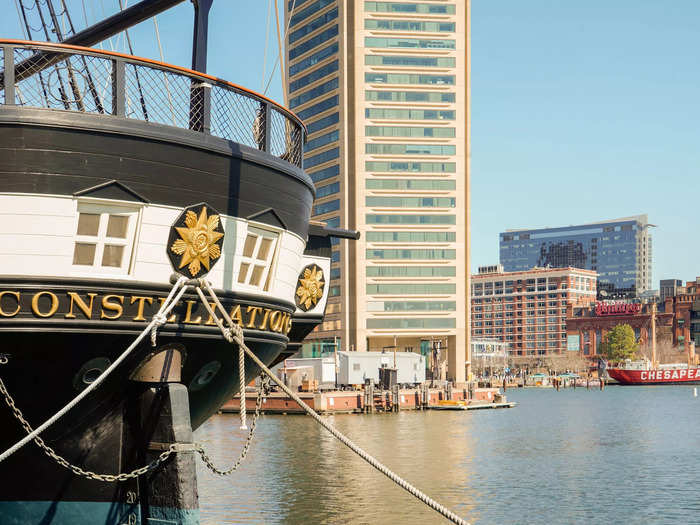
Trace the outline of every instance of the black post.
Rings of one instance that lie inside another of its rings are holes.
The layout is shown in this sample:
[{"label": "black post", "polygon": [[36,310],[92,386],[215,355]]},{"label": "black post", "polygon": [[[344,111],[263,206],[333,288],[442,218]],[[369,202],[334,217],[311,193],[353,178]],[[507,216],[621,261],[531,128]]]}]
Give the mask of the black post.
[{"label": "black post", "polygon": [[125,104],[126,98],[125,94],[126,90],[125,83],[125,61],[116,58],[113,62],[112,94],[113,98],[112,107],[112,115],[124,117],[125,115]]},{"label": "black post", "polygon": [[[213,0],[192,0],[194,5],[194,22],[192,56],[192,70],[206,74],[207,64],[208,20]],[[197,131],[208,133],[210,129],[211,86],[199,81],[193,80],[191,89],[190,110],[190,129]]]},{"label": "black post", "polygon": [[138,478],[138,498],[144,523],[198,523],[198,502],[196,478],[195,452],[192,448],[193,440],[187,387],[180,382],[183,350],[179,345],[166,345],[153,352],[131,376],[130,388],[134,391],[128,408],[132,429],[133,443],[130,448],[138,463],[143,464],[153,461],[173,444],[178,444],[185,449],[173,454],[158,468]]},{"label": "black post", "polygon": [[[141,509],[145,522],[164,523],[194,523],[194,518],[198,513],[198,502],[194,451],[175,453],[158,469],[139,478],[139,488]],[[188,391],[186,386],[178,383],[160,383],[152,386],[145,391],[139,400],[141,431],[150,441],[146,445],[145,462],[153,461],[172,443],[192,443],[193,439],[189,411]]]},{"label": "black post", "polygon": [[14,49],[10,46],[4,46],[4,73],[5,77],[4,92],[4,105],[15,105],[15,86],[14,63]]},{"label": "black post", "polygon": [[194,25],[193,38],[192,61],[192,69],[202,73],[206,73],[207,59],[208,24],[209,12],[212,6],[213,0],[192,0],[194,5]]},{"label": "black post", "polygon": [[264,122],[264,138],[263,143],[264,147],[263,151],[270,152],[271,150],[270,144],[271,142],[271,134],[272,115],[270,103],[262,102],[260,103],[264,105],[264,115],[265,113]]}]

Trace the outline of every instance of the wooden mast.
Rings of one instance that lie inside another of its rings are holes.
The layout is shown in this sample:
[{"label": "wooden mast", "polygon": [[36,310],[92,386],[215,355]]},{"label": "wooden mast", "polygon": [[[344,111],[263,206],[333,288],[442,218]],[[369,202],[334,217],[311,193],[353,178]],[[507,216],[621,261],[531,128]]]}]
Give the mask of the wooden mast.
[{"label": "wooden mast", "polygon": [[652,369],[657,369],[658,367],[656,351],[656,321],[657,305],[655,301],[652,302],[651,322],[652,356]]}]

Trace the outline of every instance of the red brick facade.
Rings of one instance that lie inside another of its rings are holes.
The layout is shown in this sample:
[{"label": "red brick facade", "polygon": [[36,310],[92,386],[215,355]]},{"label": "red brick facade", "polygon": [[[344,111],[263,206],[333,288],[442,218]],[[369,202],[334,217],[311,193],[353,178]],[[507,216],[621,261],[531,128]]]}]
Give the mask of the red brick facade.
[{"label": "red brick facade", "polygon": [[[633,328],[641,348],[648,346],[651,328],[651,318],[652,304],[646,304],[617,302],[612,304],[625,305],[638,305],[638,311],[630,312],[634,308],[627,308],[627,313],[610,312],[612,314],[604,314],[594,305],[583,308],[569,307],[566,320],[568,336],[578,336],[579,353],[584,356],[597,356],[599,346],[609,331],[614,327],[620,324],[628,324]],[[673,324],[673,313],[657,312],[657,342],[664,332],[668,332]],[[618,307],[618,312],[626,309]]]},{"label": "red brick facade", "polygon": [[572,268],[535,268],[527,271],[482,273],[472,276],[471,321],[473,338],[502,341],[511,344],[510,354],[517,356],[537,355],[542,356],[563,354],[567,347],[567,333],[566,312],[569,305],[588,305],[595,301],[597,272]]},{"label": "red brick facade", "polygon": [[700,276],[694,281],[688,281],[685,287],[680,288],[675,296],[666,298],[663,305],[664,312],[671,312],[674,316],[672,334],[674,346],[681,348],[686,352],[690,350],[690,346],[694,341],[697,346],[697,339],[700,338],[700,319],[697,318],[700,311]]}]

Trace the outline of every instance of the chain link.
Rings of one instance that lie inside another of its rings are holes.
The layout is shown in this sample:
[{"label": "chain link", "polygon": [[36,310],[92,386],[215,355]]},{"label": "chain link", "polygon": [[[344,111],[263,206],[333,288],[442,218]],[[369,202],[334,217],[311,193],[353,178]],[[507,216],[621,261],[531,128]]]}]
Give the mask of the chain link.
[{"label": "chain link", "polygon": [[257,395],[255,412],[252,420],[247,438],[237,461],[228,470],[221,470],[216,467],[209,456],[205,452],[201,444],[196,444],[195,451],[198,452],[205,465],[215,474],[222,476],[227,476],[237,470],[245,458],[248,452],[253,439],[262,404],[263,397],[267,396],[270,390],[269,381],[267,377],[261,374],[261,384]]},{"label": "chain link", "polygon": [[[155,470],[167,460],[172,454],[176,453],[178,444],[172,444],[154,460],[141,468],[135,469],[128,473],[113,474],[101,474],[85,470],[71,463],[46,444],[42,438],[37,436],[34,440],[47,456],[53,459],[56,463],[69,470],[78,476],[88,479],[106,482],[121,482],[136,478]],[[246,441],[238,459],[232,467],[226,470],[221,470],[217,468],[199,443],[195,444],[194,451],[198,453],[208,468],[217,475],[226,476],[237,470],[247,455],[255,433],[257,422],[259,417],[263,398],[269,394],[269,380],[261,375],[261,386],[257,395],[255,412]],[[0,392],[15,416],[27,433],[31,433],[33,429],[20,410],[9,393],[2,379],[0,379]]]},{"label": "chain link", "polygon": [[[172,444],[154,460],[141,468],[135,469],[128,473],[112,474],[101,474],[85,470],[71,463],[46,444],[38,434],[33,440],[45,454],[61,466],[71,471],[77,476],[88,479],[106,482],[121,482],[139,477],[160,467],[172,454],[179,452],[177,443]],[[237,470],[247,455],[254,436],[263,400],[269,394],[270,388],[269,378],[261,374],[261,384],[257,394],[255,413],[244,445],[237,461],[228,470],[220,470],[213,463],[201,444],[195,443],[194,451],[198,453],[208,468],[214,473],[221,476],[226,476]],[[229,328],[225,328],[214,312],[210,310],[227,340],[238,343],[241,348],[241,359],[243,355],[243,348],[247,349],[245,342],[242,328],[234,323],[229,322]],[[34,430],[15,403],[1,378],[0,379],[0,392],[16,418],[28,434],[31,434]],[[153,340],[159,323],[156,323],[153,328],[151,336]],[[245,402],[245,396],[241,394],[241,403]],[[209,306],[206,300],[202,300],[205,305]],[[243,405],[240,410],[245,410]],[[198,292],[202,292],[197,288]]]},{"label": "chain link", "polygon": [[[150,472],[156,469],[168,459],[176,450],[176,444],[171,444],[168,450],[163,451],[155,460],[144,466],[127,473],[122,473],[114,475],[108,474],[101,474],[85,470],[73,464],[57,453],[54,449],[47,445],[41,437],[37,436],[34,441],[43,451],[47,455],[63,467],[73,472],[76,475],[88,479],[106,482],[121,482],[132,479]],[[15,404],[14,400],[8,391],[2,379],[0,379],[0,392],[16,418],[20,423],[27,433],[33,432],[33,428],[23,416],[22,412]]]}]

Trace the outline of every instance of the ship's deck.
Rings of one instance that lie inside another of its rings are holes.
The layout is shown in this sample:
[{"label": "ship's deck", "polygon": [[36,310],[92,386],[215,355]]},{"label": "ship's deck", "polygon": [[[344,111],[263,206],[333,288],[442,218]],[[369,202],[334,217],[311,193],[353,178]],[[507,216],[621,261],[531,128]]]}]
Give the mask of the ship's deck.
[{"label": "ship's deck", "polygon": [[29,107],[117,117],[195,131],[234,142],[281,158],[298,167],[302,167],[302,149],[306,130],[300,119],[290,111],[264,96],[227,81],[188,69],[140,57],[70,45],[29,41],[0,39],[3,55],[0,65],[0,103],[7,106]]}]

